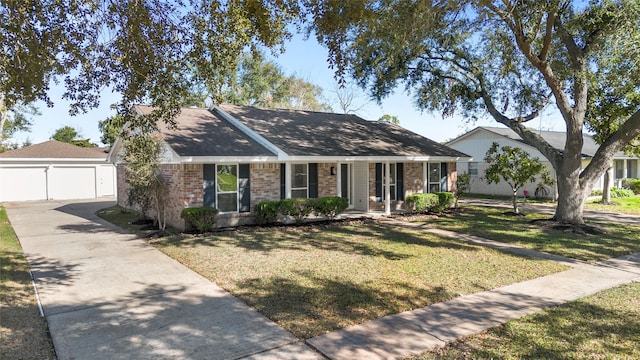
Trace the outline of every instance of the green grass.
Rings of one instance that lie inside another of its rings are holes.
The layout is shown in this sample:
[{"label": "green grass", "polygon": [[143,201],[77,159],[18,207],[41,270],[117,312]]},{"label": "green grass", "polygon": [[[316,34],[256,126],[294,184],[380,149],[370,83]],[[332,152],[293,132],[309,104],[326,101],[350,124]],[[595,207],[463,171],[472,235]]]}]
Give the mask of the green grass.
[{"label": "green grass", "polygon": [[445,229],[465,234],[473,235],[572,258],[592,262],[599,261],[635,252],[640,251],[640,226],[602,223],[592,223],[605,229],[608,233],[604,235],[587,235],[571,233],[544,227],[531,223],[532,220],[549,218],[543,214],[529,213],[525,216],[504,215],[506,209],[486,207],[464,206],[461,211],[452,215],[430,218],[422,222],[432,227]]},{"label": "green grass", "polygon": [[595,210],[599,211],[610,212],[614,212],[635,215],[640,215],[640,195],[636,195],[636,196],[624,198],[617,198],[611,199],[611,204],[602,204],[601,200],[587,202],[585,205],[585,209]]},{"label": "green grass", "polygon": [[604,291],[577,301],[554,307],[520,319],[512,321],[483,333],[463,339],[439,350],[409,358],[413,360],[441,359],[640,359],[640,283],[634,283]]},{"label": "green grass", "polygon": [[27,263],[22,253],[21,247],[9,222],[4,208],[0,208],[0,345],[0,359],[48,359],[53,358],[54,352],[48,333],[46,322],[40,316],[31,282]]},{"label": "green grass", "polygon": [[379,224],[371,223],[328,227],[296,227],[266,231],[243,231],[207,236],[180,237],[176,236],[155,240],[153,244],[167,254],[226,289],[300,338],[308,338],[386,315],[422,307],[466,294],[481,291],[567,269],[553,262],[524,258],[414,230],[394,228]]}]

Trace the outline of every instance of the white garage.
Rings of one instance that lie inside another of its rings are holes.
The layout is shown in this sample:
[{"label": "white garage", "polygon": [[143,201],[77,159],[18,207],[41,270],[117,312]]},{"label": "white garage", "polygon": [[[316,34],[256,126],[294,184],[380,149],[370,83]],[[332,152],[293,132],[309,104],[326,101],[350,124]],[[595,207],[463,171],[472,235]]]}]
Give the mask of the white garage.
[{"label": "white garage", "polygon": [[0,154],[0,201],[62,200],[71,199],[89,199],[116,195],[116,173],[114,165],[106,162],[107,152],[102,148],[85,148],[52,140],[42,143]]}]

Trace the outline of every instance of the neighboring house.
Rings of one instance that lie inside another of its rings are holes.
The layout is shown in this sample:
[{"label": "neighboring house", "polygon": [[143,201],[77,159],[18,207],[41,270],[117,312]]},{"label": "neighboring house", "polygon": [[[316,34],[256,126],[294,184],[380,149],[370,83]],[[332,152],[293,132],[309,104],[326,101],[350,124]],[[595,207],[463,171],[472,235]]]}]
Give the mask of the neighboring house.
[{"label": "neighboring house", "polygon": [[86,148],[52,140],[22,148],[0,153],[0,201],[54,200],[73,199],[88,199],[116,195],[116,172],[114,164],[107,162],[108,151],[104,148]]},{"label": "neighboring house", "polygon": [[[471,193],[505,195],[513,195],[508,185],[504,183],[494,184],[488,184],[483,179],[484,173],[488,165],[483,159],[494,141],[502,146],[518,147],[526,151],[530,156],[539,158],[548,168],[555,179],[555,173],[550,163],[537,149],[527,144],[511,129],[498,127],[478,127],[450,141],[446,145],[472,156],[471,160],[458,162],[456,170],[460,173],[468,173],[472,176]],[[620,185],[623,178],[640,178],[640,158],[627,156],[621,152],[615,155],[612,165],[614,172],[615,184]],[[554,149],[563,150],[567,133],[554,131],[540,131],[539,133]],[[591,135],[583,135],[584,142],[582,155],[584,168],[599,148]],[[526,191],[533,197],[537,183],[525,185],[521,191]],[[556,198],[557,190],[553,185],[549,190],[549,196]],[[603,189],[603,176],[593,189]]]},{"label": "neighboring house", "polygon": [[[252,222],[252,209],[260,201],[287,198],[310,198],[330,196],[341,196],[349,199],[350,207],[361,212],[382,211],[388,213],[401,206],[406,195],[414,193],[447,191],[455,184],[455,162],[470,158],[464,154],[392,124],[364,120],[354,115],[288,110],[263,109],[252,107],[222,105],[208,109],[185,108],[176,119],[177,129],[171,129],[162,124],[158,134],[164,142],[164,152],[161,158],[161,170],[170,183],[170,208],[167,222],[178,229],[186,226],[179,216],[182,208],[194,206],[213,206],[220,211],[219,220],[220,226],[233,225]],[[127,187],[123,166],[118,166],[118,203],[126,207]],[[118,138],[110,154],[112,161],[121,163],[122,140]],[[140,115],[150,113],[153,108],[138,105],[136,109]]]}]

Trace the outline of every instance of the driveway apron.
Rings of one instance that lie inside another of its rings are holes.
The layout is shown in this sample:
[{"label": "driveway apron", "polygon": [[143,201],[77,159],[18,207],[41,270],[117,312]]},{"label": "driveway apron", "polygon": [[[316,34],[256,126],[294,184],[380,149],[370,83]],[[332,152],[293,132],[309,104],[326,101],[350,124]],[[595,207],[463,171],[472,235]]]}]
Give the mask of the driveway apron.
[{"label": "driveway apron", "polygon": [[134,236],[98,218],[95,214],[97,210],[113,205],[113,201],[48,202],[5,203],[9,218],[18,236],[34,276],[57,354],[60,359],[236,359],[252,356],[256,358],[293,346],[310,358],[318,354],[300,345],[298,339],[205,278],[190,270]]}]

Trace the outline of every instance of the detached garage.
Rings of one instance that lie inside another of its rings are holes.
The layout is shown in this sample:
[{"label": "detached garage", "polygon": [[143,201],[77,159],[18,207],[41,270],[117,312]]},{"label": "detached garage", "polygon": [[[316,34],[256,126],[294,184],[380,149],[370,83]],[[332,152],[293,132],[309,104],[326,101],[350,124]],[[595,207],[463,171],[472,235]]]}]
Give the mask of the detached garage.
[{"label": "detached garage", "polygon": [[66,143],[55,141],[49,141],[11,151],[0,153],[0,201],[60,200],[69,199],[88,199],[116,195],[116,173],[114,165],[106,161],[108,153],[104,148],[85,148]]}]

